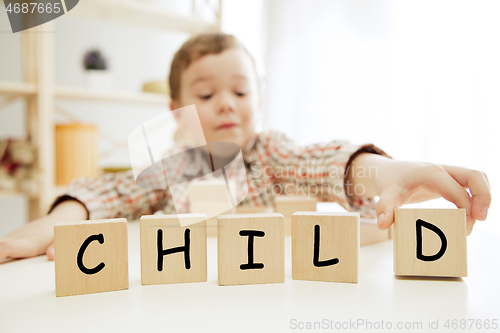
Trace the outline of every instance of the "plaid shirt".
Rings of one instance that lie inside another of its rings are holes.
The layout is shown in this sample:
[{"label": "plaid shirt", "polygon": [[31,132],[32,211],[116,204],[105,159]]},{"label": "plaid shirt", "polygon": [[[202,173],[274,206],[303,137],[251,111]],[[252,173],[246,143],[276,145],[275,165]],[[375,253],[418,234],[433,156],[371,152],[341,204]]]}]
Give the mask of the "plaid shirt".
[{"label": "plaid shirt", "polygon": [[[376,201],[372,198],[358,198],[354,199],[346,194],[344,184],[346,167],[354,157],[363,152],[375,153],[389,157],[384,151],[371,144],[357,145],[341,140],[337,140],[322,144],[317,144],[301,147],[281,133],[273,132],[263,132],[253,136],[242,152],[247,174],[248,194],[240,204],[255,206],[265,205],[269,206],[273,204],[275,195],[293,194],[314,196],[324,202],[336,202],[349,211],[358,211],[361,216],[374,217]],[[130,220],[137,219],[142,215],[149,215],[159,211],[168,214],[183,213],[188,212],[189,206],[187,194],[182,198],[184,205],[175,210],[170,190],[152,190],[142,188],[136,185],[132,171],[116,173],[107,173],[98,178],[80,178],[73,181],[68,188],[66,194],[56,199],[52,206],[51,210],[60,202],[70,199],[76,199],[86,206],[89,220],[124,217]],[[188,172],[195,173],[208,166],[196,156],[185,155],[186,161],[180,161],[185,167],[178,166],[177,172],[182,173]],[[164,179],[164,174],[152,175],[160,179]]]}]

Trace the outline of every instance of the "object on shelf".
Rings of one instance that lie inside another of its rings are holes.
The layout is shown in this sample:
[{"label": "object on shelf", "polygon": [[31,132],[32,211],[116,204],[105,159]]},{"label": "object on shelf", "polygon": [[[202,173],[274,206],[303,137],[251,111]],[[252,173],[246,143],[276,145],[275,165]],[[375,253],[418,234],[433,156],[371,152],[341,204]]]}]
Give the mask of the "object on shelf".
[{"label": "object on shelf", "polygon": [[167,81],[162,80],[160,81],[150,81],[143,84],[142,89],[143,92],[147,92],[156,93],[164,95],[169,95],[170,93],[169,88],[166,82]]},{"label": "object on shelf", "polygon": [[84,68],[86,70],[107,70],[108,68],[108,64],[107,60],[102,54],[99,50],[90,50],[85,54],[83,62]]},{"label": "object on shelf", "polygon": [[22,192],[31,195],[35,195],[37,191],[35,164],[36,158],[35,148],[26,140],[22,139],[7,139],[5,140],[0,140],[0,189],[16,192]]},{"label": "object on shelf", "polygon": [[131,167],[129,166],[108,166],[110,167],[106,167],[102,168],[102,172],[105,173],[112,173],[123,172],[131,170]]},{"label": "object on shelf", "polygon": [[112,78],[111,73],[106,71],[96,70],[86,70],[85,73],[85,84],[87,88],[94,90],[112,90]]},{"label": "object on shelf", "polygon": [[85,71],[85,79],[87,88],[95,90],[110,90],[112,86],[112,79],[111,74],[108,69],[108,61],[99,50],[91,50],[86,53],[84,57],[83,64]]},{"label": "object on shelf", "polygon": [[92,125],[76,123],[70,124],[58,124],[55,126],[56,164],[56,185],[68,185],[73,179],[81,177],[94,177],[98,176],[98,130],[96,126]]}]

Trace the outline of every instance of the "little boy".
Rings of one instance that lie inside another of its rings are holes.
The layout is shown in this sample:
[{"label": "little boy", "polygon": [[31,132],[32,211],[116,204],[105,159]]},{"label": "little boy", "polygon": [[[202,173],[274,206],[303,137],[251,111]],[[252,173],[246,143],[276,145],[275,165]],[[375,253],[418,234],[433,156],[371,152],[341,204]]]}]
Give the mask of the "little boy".
[{"label": "little boy", "polygon": [[[457,207],[466,209],[468,235],[476,220],[485,220],[491,201],[490,189],[487,177],[483,172],[454,166],[393,160],[380,149],[371,144],[354,145],[344,141],[332,141],[328,143],[301,147],[280,133],[270,132],[254,133],[255,114],[260,107],[259,87],[253,58],[240,42],[233,36],[222,33],[212,33],[193,37],[180,48],[173,59],[169,76],[172,110],[195,104],[207,142],[231,142],[240,146],[247,171],[249,193],[242,204],[253,205],[272,205],[276,184],[289,195],[313,188],[320,201],[336,201],[346,209],[358,211],[365,216],[377,216],[379,229],[388,229],[393,222],[393,210],[403,204],[430,200],[441,196],[454,203]],[[66,194],[55,201],[49,214],[16,230],[0,240],[0,259],[31,257],[46,253],[50,260],[54,260],[53,243],[53,227],[56,222],[65,221],[121,217],[136,219],[143,215],[161,211],[165,213],[175,213],[170,192],[166,190],[149,190],[137,187],[131,172],[113,174],[106,174],[97,179],[77,179],[70,185]],[[290,167],[301,171],[289,173]],[[377,172],[357,172],[375,169]],[[377,203],[374,196],[380,196]]]}]

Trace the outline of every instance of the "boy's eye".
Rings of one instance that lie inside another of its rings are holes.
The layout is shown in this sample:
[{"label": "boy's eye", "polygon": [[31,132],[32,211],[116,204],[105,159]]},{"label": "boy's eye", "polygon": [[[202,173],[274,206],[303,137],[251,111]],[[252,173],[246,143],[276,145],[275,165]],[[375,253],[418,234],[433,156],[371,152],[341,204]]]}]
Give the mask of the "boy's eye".
[{"label": "boy's eye", "polygon": [[210,94],[206,95],[201,95],[200,98],[204,100],[207,100],[211,98],[213,96]]},{"label": "boy's eye", "polygon": [[235,93],[238,97],[242,97],[246,95],[245,93],[241,92],[237,92]]}]

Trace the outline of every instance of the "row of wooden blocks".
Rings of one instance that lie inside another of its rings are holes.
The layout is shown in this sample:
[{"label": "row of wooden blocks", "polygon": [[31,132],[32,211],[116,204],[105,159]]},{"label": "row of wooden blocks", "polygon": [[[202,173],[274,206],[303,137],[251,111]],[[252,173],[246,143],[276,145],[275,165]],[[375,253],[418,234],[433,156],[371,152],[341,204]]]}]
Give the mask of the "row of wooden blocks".
[{"label": "row of wooden blocks", "polygon": [[[291,235],[291,217],[293,213],[305,211],[316,211],[317,198],[308,196],[276,196],[274,200],[274,206],[250,206],[248,205],[238,206],[233,210],[229,201],[217,200],[213,200],[222,197],[222,194],[214,195],[208,191],[200,191],[203,187],[203,181],[195,186],[191,186],[189,195],[190,203],[190,213],[205,213],[209,216],[214,216],[207,219],[207,236],[217,237],[217,225],[218,223],[217,216],[223,215],[244,214],[279,213],[284,216],[285,235]],[[210,190],[222,186],[210,184]],[[225,183],[222,183],[223,189],[225,189]]]},{"label": "row of wooden blocks", "polygon": [[[125,219],[86,221],[57,224],[54,229],[55,245],[56,296],[65,296],[128,289],[127,223]],[[394,244],[394,266],[396,275],[451,276],[467,276],[465,209],[396,209]],[[222,215],[218,217],[218,285],[235,285],[285,282],[285,249],[284,218],[281,213]],[[292,279],[301,280],[358,283],[359,213],[337,213],[297,212],[292,215]],[[180,214],[143,216],[140,222],[141,260],[141,279],[143,285],[207,281],[207,249],[206,222],[202,214]]]},{"label": "row of wooden blocks", "polygon": [[[276,212],[283,215],[285,223],[285,235],[291,235],[291,221],[293,213],[298,212],[312,212],[316,211],[318,201],[316,197],[309,196],[293,195],[288,196],[284,195],[275,197],[273,206],[256,206],[240,205],[235,208],[235,210],[231,209],[224,212],[220,201],[211,201],[207,193],[203,196],[196,196],[192,193],[200,194],[192,188],[190,188],[190,213],[205,213],[209,216],[214,215],[209,213],[214,211],[223,212],[215,215],[247,214],[266,213]],[[360,220],[360,246],[372,244],[390,239],[392,228],[385,230],[378,230],[375,220],[362,218]],[[217,237],[217,223],[218,225],[217,215],[207,219],[207,236],[212,237]],[[197,183],[196,187],[199,189],[201,185]],[[227,208],[230,204],[225,203]]]}]

